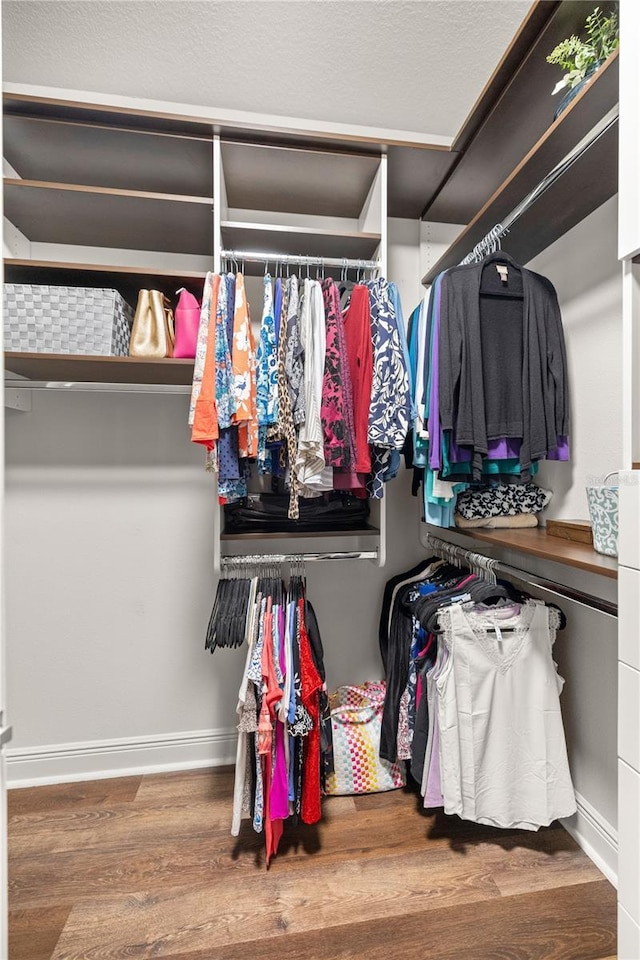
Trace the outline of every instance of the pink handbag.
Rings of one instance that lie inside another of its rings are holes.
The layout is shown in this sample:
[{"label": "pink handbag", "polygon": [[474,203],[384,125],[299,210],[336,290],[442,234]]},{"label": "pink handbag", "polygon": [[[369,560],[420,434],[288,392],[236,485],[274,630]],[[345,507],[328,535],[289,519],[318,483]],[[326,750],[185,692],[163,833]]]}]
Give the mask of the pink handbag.
[{"label": "pink handbag", "polygon": [[177,291],[180,295],[178,303],[175,309],[175,343],[173,355],[176,358],[190,359],[195,358],[200,318],[201,307],[196,297],[184,288]]}]

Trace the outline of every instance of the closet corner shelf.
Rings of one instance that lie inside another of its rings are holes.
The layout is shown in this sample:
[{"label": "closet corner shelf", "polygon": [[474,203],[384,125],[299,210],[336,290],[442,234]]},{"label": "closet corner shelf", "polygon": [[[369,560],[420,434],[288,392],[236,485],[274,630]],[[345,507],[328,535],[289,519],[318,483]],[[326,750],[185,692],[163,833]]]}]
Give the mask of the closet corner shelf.
[{"label": "closet corner shelf", "polygon": [[[458,264],[495,225],[501,222],[592,129],[618,103],[618,84],[619,74],[618,51],[615,51],[576,98],[549,127],[437,262],[424,275],[422,284],[429,285],[441,271]],[[526,263],[583,219],[617,191],[617,127],[615,123],[581,158],[573,163],[569,173],[551,186],[519,220],[509,233],[505,245],[511,255],[521,263]]]},{"label": "closet corner shelf", "polygon": [[[193,360],[167,359],[159,360],[143,358],[14,352],[4,352],[4,369],[29,380],[62,383],[72,382],[165,385],[190,385],[193,377]],[[13,381],[11,385],[19,385],[20,381]]]},{"label": "closet corner shelf", "polygon": [[475,529],[468,531],[456,527],[451,529],[460,536],[531,555],[547,560],[580,569],[612,579],[618,579],[618,562],[616,558],[600,554],[590,545],[548,536],[544,528],[490,530]]}]

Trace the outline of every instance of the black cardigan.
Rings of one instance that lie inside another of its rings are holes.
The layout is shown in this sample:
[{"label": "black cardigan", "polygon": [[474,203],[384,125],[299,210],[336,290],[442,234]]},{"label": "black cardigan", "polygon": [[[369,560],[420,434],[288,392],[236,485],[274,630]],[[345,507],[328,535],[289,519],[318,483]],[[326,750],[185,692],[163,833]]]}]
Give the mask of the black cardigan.
[{"label": "black cardigan", "polygon": [[483,456],[488,454],[488,441],[500,434],[485,419],[485,395],[495,387],[494,383],[484,382],[480,317],[480,290],[483,268],[489,263],[504,263],[521,273],[523,294],[522,351],[522,370],[517,370],[507,348],[503,360],[505,375],[522,376],[522,429],[513,435],[521,435],[520,463],[523,474],[528,474],[532,462],[557,449],[558,437],[569,434],[569,407],[566,354],[559,305],[554,287],[547,278],[521,267],[505,251],[497,251],[477,264],[451,268],[442,278],[439,338],[439,387],[441,424],[443,429],[454,430],[457,444],[472,447],[474,452],[474,477],[479,480]]}]

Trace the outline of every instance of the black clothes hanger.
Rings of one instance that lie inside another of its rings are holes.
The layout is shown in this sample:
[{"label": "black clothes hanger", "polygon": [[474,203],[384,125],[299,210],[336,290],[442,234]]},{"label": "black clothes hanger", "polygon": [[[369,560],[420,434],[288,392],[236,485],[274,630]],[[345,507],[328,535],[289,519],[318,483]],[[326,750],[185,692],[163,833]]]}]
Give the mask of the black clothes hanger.
[{"label": "black clothes hanger", "polygon": [[219,647],[240,647],[245,640],[246,617],[251,583],[250,579],[228,579],[224,577],[219,580],[215,598],[205,637],[205,648],[212,652]]},{"label": "black clothes hanger", "polygon": [[389,641],[389,623],[391,611],[391,604],[396,587],[405,580],[416,579],[440,558],[433,556],[421,561],[414,567],[389,579],[385,585],[379,624],[379,644],[384,665],[386,652]]}]

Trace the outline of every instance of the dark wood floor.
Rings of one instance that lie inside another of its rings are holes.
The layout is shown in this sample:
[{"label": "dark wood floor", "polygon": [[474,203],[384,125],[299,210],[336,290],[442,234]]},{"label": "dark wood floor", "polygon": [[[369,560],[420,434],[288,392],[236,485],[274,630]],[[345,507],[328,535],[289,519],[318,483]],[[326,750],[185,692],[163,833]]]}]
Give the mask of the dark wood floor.
[{"label": "dark wood floor", "polygon": [[468,960],[614,960],[616,949],[616,892],[563,829],[551,827],[536,833],[499,831],[420,811],[415,794],[403,791],[357,798],[329,798],[324,802],[325,820],[316,828],[286,829],[279,855],[266,872],[261,840],[246,822],[237,841],[229,835],[233,773],[226,769],[127,778],[11,791],[9,795],[10,877],[10,960],[146,960],[154,957],[175,960]]}]

